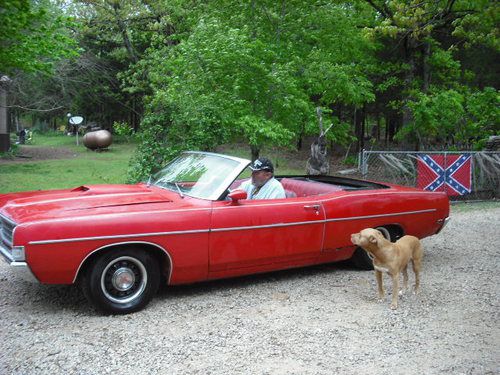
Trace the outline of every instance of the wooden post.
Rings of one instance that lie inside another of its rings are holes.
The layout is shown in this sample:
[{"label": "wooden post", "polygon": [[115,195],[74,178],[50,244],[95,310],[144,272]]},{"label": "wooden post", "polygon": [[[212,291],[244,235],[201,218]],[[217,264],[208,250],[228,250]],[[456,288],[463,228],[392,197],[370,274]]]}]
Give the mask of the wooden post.
[{"label": "wooden post", "polygon": [[6,76],[2,76],[0,80],[0,153],[7,152],[10,148],[10,144],[9,127],[7,105],[7,91],[6,86],[10,79]]}]

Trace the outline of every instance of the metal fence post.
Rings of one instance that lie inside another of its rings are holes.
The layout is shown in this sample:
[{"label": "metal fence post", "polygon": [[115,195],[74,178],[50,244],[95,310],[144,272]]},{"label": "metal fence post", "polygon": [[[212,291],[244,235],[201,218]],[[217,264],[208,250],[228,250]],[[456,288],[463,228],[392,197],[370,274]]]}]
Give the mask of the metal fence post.
[{"label": "metal fence post", "polygon": [[359,158],[361,161],[360,170],[363,177],[364,178],[366,177],[368,170],[368,166],[367,164],[368,160],[368,155],[366,150],[364,148],[360,153],[360,158]]}]

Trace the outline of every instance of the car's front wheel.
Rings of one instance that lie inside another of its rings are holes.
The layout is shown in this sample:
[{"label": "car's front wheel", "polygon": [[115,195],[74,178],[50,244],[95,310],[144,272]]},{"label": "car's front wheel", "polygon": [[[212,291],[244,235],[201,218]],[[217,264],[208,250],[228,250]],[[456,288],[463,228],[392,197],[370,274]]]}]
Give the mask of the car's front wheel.
[{"label": "car's front wheel", "polygon": [[135,312],[145,307],[157,292],[160,280],[160,269],[158,263],[154,257],[140,249],[117,249],[117,250],[105,253],[94,260],[87,269],[82,280],[82,288],[86,297],[96,308],[107,313],[124,314]]}]

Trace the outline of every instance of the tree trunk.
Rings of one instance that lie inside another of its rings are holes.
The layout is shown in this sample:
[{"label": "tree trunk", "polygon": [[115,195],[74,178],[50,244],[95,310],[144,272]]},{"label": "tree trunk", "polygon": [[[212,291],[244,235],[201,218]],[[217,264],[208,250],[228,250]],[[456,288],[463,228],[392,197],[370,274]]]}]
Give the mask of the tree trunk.
[{"label": "tree trunk", "polygon": [[430,69],[429,60],[431,53],[430,43],[428,42],[424,42],[423,46],[422,61],[422,89],[424,93],[427,93],[429,89],[431,76]]},{"label": "tree trunk", "polygon": [[376,128],[377,126],[376,132],[376,136],[377,142],[380,142],[381,130],[381,122],[380,113],[381,112],[377,111],[376,118]]},{"label": "tree trunk", "polygon": [[364,108],[359,110],[355,108],[354,112],[355,132],[357,139],[356,148],[356,152],[360,152],[364,147],[364,124],[365,120],[364,107],[362,107]]},{"label": "tree trunk", "polygon": [[402,114],[402,125],[405,126],[411,123],[413,119],[411,111],[408,105],[408,103],[411,99],[409,92],[411,88],[414,77],[415,66],[414,53],[412,46],[412,40],[408,37],[405,42],[405,51],[407,63],[409,67],[405,74],[404,87],[406,92],[404,100],[404,104]]},{"label": "tree trunk", "polygon": [[360,151],[359,145],[360,147],[359,138],[359,133],[357,117],[357,109],[356,107],[354,108],[353,117],[354,128],[354,132],[356,139],[355,153],[359,153]]},{"label": "tree trunk", "polygon": [[3,88],[0,83],[0,153],[9,151],[10,147],[9,125],[8,122],[7,97],[7,90]]},{"label": "tree trunk", "polygon": [[386,128],[386,146],[388,142],[392,142],[393,139],[396,132],[397,124],[397,118],[393,111],[391,111],[386,114],[386,123],[387,121]]},{"label": "tree trunk", "polygon": [[[409,70],[406,72],[405,81],[404,79],[406,94],[404,100],[404,104],[402,112],[402,127],[409,125],[414,121],[412,113],[409,107],[408,103],[413,100],[410,91],[412,87],[412,83],[414,80],[416,67],[415,60],[415,41],[410,37],[405,37],[405,51],[407,62],[409,66]],[[414,134],[415,140],[415,149],[418,150],[419,146],[419,142],[418,129],[416,129]]]},{"label": "tree trunk", "polygon": [[128,34],[127,28],[119,13],[120,7],[120,6],[117,1],[113,4],[113,8],[115,12],[116,20],[118,28],[120,31],[122,35],[123,42],[129,56],[132,62],[137,63],[138,59],[136,55]]},{"label": "tree trunk", "polygon": [[366,104],[364,104],[362,109],[361,128],[361,145],[360,149],[362,150],[365,148],[364,137],[365,139],[366,127]]},{"label": "tree trunk", "polygon": [[252,145],[250,145],[251,151],[251,158],[252,162],[259,158],[260,152],[260,147]]},{"label": "tree trunk", "polygon": [[303,142],[303,137],[302,132],[301,132],[298,137],[296,145],[296,147],[298,151],[302,150]]}]

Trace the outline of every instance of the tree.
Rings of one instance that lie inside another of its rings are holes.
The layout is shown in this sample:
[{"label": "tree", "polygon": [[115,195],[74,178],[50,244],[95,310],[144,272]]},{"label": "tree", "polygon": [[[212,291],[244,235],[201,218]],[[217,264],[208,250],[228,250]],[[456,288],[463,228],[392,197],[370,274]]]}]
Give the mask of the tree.
[{"label": "tree", "polygon": [[[29,73],[42,72],[48,76],[52,71],[54,64],[63,58],[69,58],[77,55],[75,44],[68,29],[71,25],[70,19],[64,16],[61,11],[48,0],[4,0],[0,9],[0,77],[7,75],[15,75],[21,72]],[[6,119],[6,111],[3,107],[0,126],[0,152],[8,151],[10,145]],[[2,106],[8,105],[5,88],[1,86]]]},{"label": "tree", "polygon": [[17,70],[28,72],[35,72],[40,71],[49,72],[53,66],[54,62],[64,58],[77,56],[76,45],[69,32],[73,25],[70,19],[64,15],[53,3],[48,0],[37,1],[33,0],[3,0],[0,10],[0,58],[0,73],[5,74],[11,74]]},{"label": "tree", "polygon": [[[435,132],[425,133],[430,125],[420,121],[424,102],[448,101],[452,92],[462,96],[474,73],[466,70],[459,59],[465,55],[464,48],[481,43],[488,48],[498,49],[498,16],[500,8],[497,3],[483,0],[401,1],[365,0],[376,12],[378,21],[368,28],[369,34],[384,44],[385,53],[384,60],[390,59],[393,66],[391,74],[392,82],[386,81],[393,89],[382,93],[381,97],[387,96],[383,105],[389,111],[396,110],[400,117],[396,119],[396,127],[401,130],[399,140],[407,136],[414,141],[416,150],[427,135],[435,135]],[[387,85],[382,90],[389,89]]]},{"label": "tree", "polygon": [[[342,5],[326,5],[320,1],[252,1],[248,3],[220,0],[203,7],[203,12],[198,11],[199,19],[176,47],[164,42],[150,49],[142,62],[150,80],[152,93],[143,123],[158,129],[155,119],[163,121],[163,130],[150,133],[157,141],[156,134],[162,134],[166,137],[160,147],[174,149],[190,148],[209,149],[230,140],[243,140],[249,144],[252,159],[257,158],[262,147],[267,144],[278,144],[291,147],[295,146],[297,139],[308,133],[316,133],[315,108],[318,104],[326,107],[325,113],[331,116],[328,107],[337,103],[356,106],[374,99],[370,83],[365,72],[365,63],[371,50],[362,36],[362,30],[356,26],[357,19]],[[332,135],[344,140],[350,131],[346,126],[338,126]],[[147,174],[153,166],[147,165],[142,167]],[[149,160],[138,153],[137,161]]]}]

